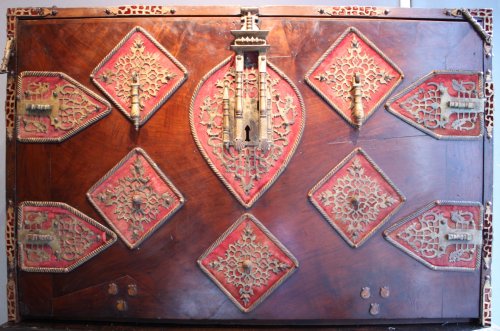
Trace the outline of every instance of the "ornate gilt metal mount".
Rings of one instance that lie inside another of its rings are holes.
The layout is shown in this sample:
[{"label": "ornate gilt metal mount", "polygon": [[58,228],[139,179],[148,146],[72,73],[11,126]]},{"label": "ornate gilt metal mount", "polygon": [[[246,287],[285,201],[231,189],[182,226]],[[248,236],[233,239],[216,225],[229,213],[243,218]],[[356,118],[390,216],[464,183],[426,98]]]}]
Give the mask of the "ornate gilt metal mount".
[{"label": "ornate gilt metal mount", "polygon": [[116,232],[129,248],[136,248],[178,210],[184,204],[184,198],[167,177],[141,148],[135,148],[88,191],[87,196],[96,209]]},{"label": "ornate gilt metal mount", "polygon": [[346,241],[350,245],[355,248],[360,246],[399,209],[405,200],[404,196],[376,164],[368,156],[361,148],[357,148],[335,167],[309,191],[309,199],[318,210]]},{"label": "ornate gilt metal mount", "polygon": [[19,75],[17,91],[17,110],[16,123],[18,140],[25,142],[60,142],[72,136],[110,113],[111,107],[108,102],[66,74],[58,72],[42,72],[26,71]]},{"label": "ornate gilt metal mount", "polygon": [[187,72],[184,66],[176,59],[157,41],[147,32],[140,27],[134,27],[101,62],[92,72],[91,77],[93,81],[134,124],[136,130],[146,122],[178,88],[187,79]]},{"label": "ornate gilt metal mount", "polygon": [[[254,8],[243,8],[241,20],[242,25],[240,30],[231,30],[235,39],[231,47],[235,52],[235,79],[234,96],[230,98],[230,87],[228,81],[223,84],[223,106],[224,110],[223,125],[223,141],[225,149],[229,151],[231,145],[239,152],[245,146],[257,146],[264,152],[268,152],[273,142],[272,114],[271,109],[272,105],[270,87],[268,86],[267,59],[266,55],[269,48],[266,39],[269,31],[258,29],[258,10]],[[257,82],[257,95],[251,95],[244,91],[245,62],[249,62],[251,56],[257,56],[258,77],[253,77]]]},{"label": "ornate gilt metal mount", "polygon": [[18,211],[18,230],[19,260],[20,268],[25,271],[38,272],[69,272],[105,249],[116,241],[116,234],[79,211],[66,204],[58,202],[36,202],[28,201],[20,204]]},{"label": "ornate gilt metal mount", "polygon": [[8,69],[9,62],[12,55],[12,52],[15,38],[12,36],[8,36],[7,38],[6,45],[4,51],[4,53],[0,67],[0,73],[7,73]]},{"label": "ornate gilt metal mount", "polygon": [[269,188],[284,170],[295,150],[302,134],[305,120],[305,108],[298,90],[288,78],[267,60],[266,53],[269,46],[266,41],[267,31],[259,30],[257,26],[257,13],[255,9],[243,8],[242,13],[242,29],[230,31],[236,38],[231,46],[236,54],[218,65],[205,76],[198,86],[193,97],[190,110],[190,125],[195,140],[200,150],[212,169],[241,204],[248,208]]},{"label": "ornate gilt metal mount", "polygon": [[[484,49],[487,57],[491,57],[492,43],[492,13],[492,9],[472,9],[460,8],[458,9],[448,10],[446,13],[449,15],[457,17],[458,16],[462,16],[465,20],[471,24],[473,28],[479,35],[484,42]],[[476,18],[482,19],[483,21],[484,27],[478,22]]]},{"label": "ornate gilt metal mount", "polygon": [[383,53],[356,28],[349,27],[320,58],[307,73],[305,79],[310,86],[314,90],[349,123],[357,128],[361,127],[385,98],[401,81],[403,77],[402,71]]},{"label": "ornate gilt metal mount", "polygon": [[236,306],[244,312],[248,312],[252,310],[266,298],[298,268],[299,264],[295,257],[251,214],[244,214],[222,235],[213,243],[207,251],[197,260],[200,267],[228,297]]},{"label": "ornate gilt metal mount", "polygon": [[384,235],[388,241],[431,269],[438,270],[467,271],[474,271],[479,266],[481,257],[481,249],[483,236],[482,229],[483,209],[481,203],[470,202],[436,201],[426,206],[395,224],[385,231]]},{"label": "ornate gilt metal mount", "polygon": [[483,84],[482,73],[462,71],[434,71],[415,82],[388,101],[386,106],[389,111],[406,122],[438,139],[468,139],[481,137],[483,133],[483,124],[485,100],[482,96]]}]

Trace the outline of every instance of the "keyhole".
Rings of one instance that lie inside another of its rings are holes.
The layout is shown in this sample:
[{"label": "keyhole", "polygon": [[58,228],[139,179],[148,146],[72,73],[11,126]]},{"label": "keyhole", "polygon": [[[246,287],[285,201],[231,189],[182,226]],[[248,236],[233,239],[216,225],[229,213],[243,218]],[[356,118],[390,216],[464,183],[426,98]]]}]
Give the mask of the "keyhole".
[{"label": "keyhole", "polygon": [[251,130],[249,126],[248,125],[245,127],[246,135],[245,141],[248,142],[250,141],[250,130]]}]

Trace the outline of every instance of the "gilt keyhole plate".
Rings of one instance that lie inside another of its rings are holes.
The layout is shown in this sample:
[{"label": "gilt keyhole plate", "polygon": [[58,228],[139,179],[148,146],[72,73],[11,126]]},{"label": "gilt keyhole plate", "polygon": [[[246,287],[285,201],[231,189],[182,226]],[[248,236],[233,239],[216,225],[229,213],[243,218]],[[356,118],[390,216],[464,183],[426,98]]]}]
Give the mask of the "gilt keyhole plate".
[{"label": "gilt keyhole plate", "polygon": [[[232,145],[227,150],[224,146],[223,131],[224,104],[223,104],[224,88],[227,84],[230,98],[234,97],[236,85],[236,77],[234,55],[225,60],[206,75],[199,84],[192,99],[190,111],[190,121],[192,133],[199,149],[212,169],[224,184],[242,205],[248,208],[271,186],[286,167],[295,151],[302,135],[305,119],[305,109],[302,98],[294,84],[280,71],[268,61],[267,76],[267,84],[270,94],[270,99],[272,138],[273,143],[268,150],[264,150],[256,143],[252,142],[257,126],[248,113],[250,118],[244,120],[248,122],[248,140],[239,151]],[[244,69],[242,97],[244,104],[250,107],[252,103],[257,104],[259,85],[257,67],[249,66]]]}]

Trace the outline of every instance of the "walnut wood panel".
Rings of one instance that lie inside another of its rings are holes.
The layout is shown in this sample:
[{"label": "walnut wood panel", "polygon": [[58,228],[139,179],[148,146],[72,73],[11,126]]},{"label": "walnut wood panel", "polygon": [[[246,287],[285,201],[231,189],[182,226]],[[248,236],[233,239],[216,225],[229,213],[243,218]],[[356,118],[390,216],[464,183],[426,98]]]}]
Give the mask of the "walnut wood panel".
[{"label": "walnut wood panel", "polygon": [[[382,231],[399,219],[435,199],[483,201],[483,141],[439,141],[403,122],[380,107],[359,132],[353,129],[302,81],[305,73],[348,26],[355,26],[401,68],[405,76],[396,93],[432,70],[457,69],[483,71],[482,42],[468,23],[458,22],[373,19],[369,20],[297,17],[264,17],[260,27],[271,30],[268,41],[272,46],[268,54],[268,59],[295,82],[304,98],[307,114],[305,131],[296,153],[284,173],[250,210],[299,260],[301,268],[251,313],[241,313],[197,266],[196,260],[246,209],[241,206],[212,172],[194,143],[188,120],[189,104],[196,85],[208,71],[232,53],[229,48],[232,38],[229,30],[239,27],[238,16],[192,17],[109,18],[21,20],[18,27],[17,70],[63,71],[99,94],[89,78],[90,72],[129,30],[138,25],[146,29],[188,69],[188,79],[139,132],[115,107],[110,115],[61,144],[17,144],[17,201],[30,200],[64,201],[105,225],[103,220],[86,199],[85,192],[133,148],[139,145],[148,153],[186,198],[184,207],[136,250],[129,250],[121,240],[101,254],[70,273],[53,275],[19,272],[19,298],[22,317],[91,320],[166,320],[203,321],[210,319],[221,321],[272,321],[324,323],[328,321],[372,323],[387,319],[474,319],[479,317],[480,272],[436,272],[410,258],[382,239]],[[362,147],[407,197],[407,203],[359,249],[351,249],[308,201],[306,192],[356,147]],[[146,291],[150,299],[141,301],[141,296],[126,298],[129,310],[119,311],[103,284],[114,282],[125,274],[135,280],[139,291]],[[389,285],[392,294],[386,300],[378,297],[378,288]],[[372,298],[364,301],[359,294],[363,286],[372,287]],[[374,317],[369,314],[370,302],[381,303],[380,314]]]}]

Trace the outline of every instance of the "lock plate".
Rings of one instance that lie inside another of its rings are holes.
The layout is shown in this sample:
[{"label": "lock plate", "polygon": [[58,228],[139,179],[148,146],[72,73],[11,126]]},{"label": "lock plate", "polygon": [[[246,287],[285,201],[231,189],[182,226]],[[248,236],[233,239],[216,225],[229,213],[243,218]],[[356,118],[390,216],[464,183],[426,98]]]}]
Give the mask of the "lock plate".
[{"label": "lock plate", "polygon": [[434,201],[416,212],[396,223],[384,232],[385,238],[394,245],[428,267],[435,270],[470,271],[474,271],[480,264],[482,241],[482,229],[483,209],[482,204],[475,202]]},{"label": "lock plate", "polygon": [[111,107],[108,102],[66,74],[58,72],[43,72],[28,71],[20,73],[18,81],[18,97],[16,123],[18,140],[25,142],[60,142],[72,136],[110,113]]},{"label": "lock plate", "polygon": [[28,201],[20,204],[18,210],[18,227],[19,263],[22,270],[32,272],[69,272],[96,255],[114,243],[117,239],[115,233],[100,224],[67,204],[58,202],[38,202]]},{"label": "lock plate", "polygon": [[434,71],[415,82],[387,102],[388,111],[422,131],[438,139],[473,139],[481,137],[483,133],[484,106],[485,102],[482,96],[483,86],[483,78],[481,73],[462,71]]}]

